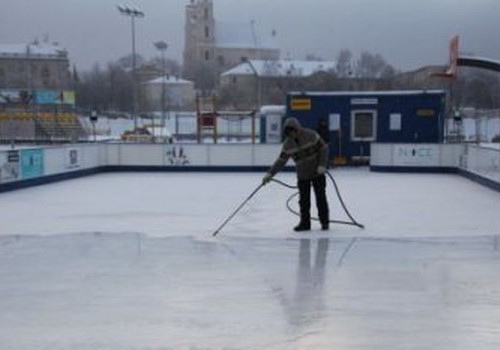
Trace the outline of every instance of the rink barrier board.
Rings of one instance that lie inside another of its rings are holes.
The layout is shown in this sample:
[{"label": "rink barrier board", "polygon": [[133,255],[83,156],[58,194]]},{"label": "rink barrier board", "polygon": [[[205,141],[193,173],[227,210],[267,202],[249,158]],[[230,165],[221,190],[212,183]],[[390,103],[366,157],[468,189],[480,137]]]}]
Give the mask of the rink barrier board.
[{"label": "rink barrier board", "polygon": [[494,180],[463,169],[458,169],[458,174],[465,177],[470,180],[488,188],[489,188],[498,192],[500,192],[500,182],[498,182]]},{"label": "rink barrier board", "polygon": [[[280,152],[281,145],[251,145],[247,144],[215,145],[198,145],[194,144],[180,145],[124,144],[83,144],[85,145],[50,146],[42,148],[19,148],[0,151],[0,192],[4,192],[107,172],[266,172]],[[455,173],[500,192],[500,150],[456,144],[372,144],[371,171],[386,172],[437,173]],[[498,174],[498,179],[481,175],[485,172]],[[285,171],[293,171],[294,167],[287,167]]]}]

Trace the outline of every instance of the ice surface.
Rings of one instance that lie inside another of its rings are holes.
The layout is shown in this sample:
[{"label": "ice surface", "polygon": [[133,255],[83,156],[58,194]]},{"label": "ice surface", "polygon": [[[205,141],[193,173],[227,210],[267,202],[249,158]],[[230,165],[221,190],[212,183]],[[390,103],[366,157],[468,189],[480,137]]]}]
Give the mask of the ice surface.
[{"label": "ice surface", "polygon": [[[211,234],[258,185],[263,174],[149,173],[127,173],[105,174],[0,194],[0,349],[352,349],[498,349],[500,345],[500,241],[500,194],[455,175],[373,174],[364,169],[343,169],[333,172],[351,214],[367,228],[335,225],[325,234],[316,223],[312,232],[298,235],[291,230],[297,219],[288,212],[284,203],[293,192],[272,182],[260,190],[214,239]],[[330,185],[329,197],[333,219],[345,219]],[[293,184],[294,174],[280,174],[280,179]]]}]

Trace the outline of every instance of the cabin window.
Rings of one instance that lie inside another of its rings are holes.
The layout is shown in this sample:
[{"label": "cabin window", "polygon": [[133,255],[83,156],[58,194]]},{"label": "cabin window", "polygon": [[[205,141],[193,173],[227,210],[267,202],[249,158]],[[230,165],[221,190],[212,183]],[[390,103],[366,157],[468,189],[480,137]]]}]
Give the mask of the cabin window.
[{"label": "cabin window", "polygon": [[393,131],[400,131],[402,128],[402,115],[399,113],[391,113],[390,116],[390,130]]},{"label": "cabin window", "polygon": [[351,116],[351,139],[354,141],[376,141],[376,120],[377,115],[376,111],[372,110],[359,110],[357,111],[352,111]]}]

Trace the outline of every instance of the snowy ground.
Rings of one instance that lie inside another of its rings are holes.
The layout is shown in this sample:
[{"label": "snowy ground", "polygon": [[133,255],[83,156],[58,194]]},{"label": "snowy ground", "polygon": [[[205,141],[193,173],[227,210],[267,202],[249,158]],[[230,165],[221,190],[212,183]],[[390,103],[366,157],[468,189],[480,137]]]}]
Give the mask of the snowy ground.
[{"label": "snowy ground", "polygon": [[[288,212],[284,204],[293,191],[274,183],[262,188],[214,239],[211,234],[260,183],[262,174],[208,174],[140,173],[106,174],[0,194],[0,349],[148,349],[454,349],[498,349],[500,345],[500,218],[500,194],[455,175],[381,174],[362,169],[343,169],[333,172],[351,214],[367,227],[363,230],[353,226],[335,225],[326,233],[318,230],[318,223],[309,234],[295,234],[291,229],[298,219]],[[331,185],[329,195],[333,219],[346,220]],[[278,178],[293,184],[294,174],[281,174]]]}]

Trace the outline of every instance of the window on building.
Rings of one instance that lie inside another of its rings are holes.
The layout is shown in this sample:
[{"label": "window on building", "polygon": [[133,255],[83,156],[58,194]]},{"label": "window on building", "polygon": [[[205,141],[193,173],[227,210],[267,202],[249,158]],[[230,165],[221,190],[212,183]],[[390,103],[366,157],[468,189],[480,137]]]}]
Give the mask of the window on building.
[{"label": "window on building", "polygon": [[402,126],[402,115],[399,113],[391,113],[390,116],[390,130],[393,131],[397,131],[401,130]]},{"label": "window on building", "polygon": [[209,38],[210,36],[210,31],[208,26],[205,26],[205,38]]},{"label": "window on building", "polygon": [[6,81],[5,83],[6,77],[5,70],[2,68],[0,68],[0,88],[3,87],[5,87],[6,83]]},{"label": "window on building", "polygon": [[361,111],[352,111],[351,116],[351,139],[354,141],[376,141],[376,111],[372,110],[363,110]]},{"label": "window on building", "polygon": [[41,71],[41,76],[42,84],[46,87],[50,85],[50,79],[51,75],[50,71],[48,67],[43,67]]},{"label": "window on building", "polygon": [[210,9],[206,8],[204,10],[204,17],[206,21],[209,17],[209,10]]},{"label": "window on building", "polygon": [[204,57],[206,61],[210,60],[210,54],[208,50],[205,50]]}]

